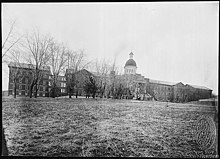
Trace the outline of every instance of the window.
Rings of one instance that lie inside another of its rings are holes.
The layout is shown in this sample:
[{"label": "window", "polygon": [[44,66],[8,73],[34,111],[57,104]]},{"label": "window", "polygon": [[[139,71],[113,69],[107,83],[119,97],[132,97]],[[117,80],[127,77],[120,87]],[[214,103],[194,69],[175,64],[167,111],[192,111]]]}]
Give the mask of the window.
[{"label": "window", "polygon": [[25,83],[28,84],[28,78],[25,78]]},{"label": "window", "polygon": [[65,89],[61,89],[61,93],[65,93]]},{"label": "window", "polygon": [[66,83],[61,82],[60,85],[61,83],[61,87],[66,87]]},{"label": "window", "polygon": [[43,87],[41,85],[40,87],[40,91],[43,91]]},{"label": "window", "polygon": [[49,86],[51,86],[51,82],[49,80]]},{"label": "window", "polygon": [[10,90],[9,91],[9,95],[10,95],[14,94],[12,92],[14,91]]},{"label": "window", "polygon": [[19,83],[22,83],[22,78],[19,78]]},{"label": "window", "polygon": [[21,95],[25,95],[25,91],[21,91]]},{"label": "window", "polygon": [[9,89],[13,89],[13,84],[9,84]]},{"label": "window", "polygon": [[43,91],[46,91],[46,87],[43,87]]},{"label": "window", "polygon": [[47,85],[47,81],[43,81],[43,85]]},{"label": "window", "polygon": [[22,85],[19,85],[19,89],[21,90],[22,89]]},{"label": "window", "polygon": [[45,93],[41,94],[44,96],[45,96]]},{"label": "window", "polygon": [[25,90],[25,85],[22,85],[22,90]]}]

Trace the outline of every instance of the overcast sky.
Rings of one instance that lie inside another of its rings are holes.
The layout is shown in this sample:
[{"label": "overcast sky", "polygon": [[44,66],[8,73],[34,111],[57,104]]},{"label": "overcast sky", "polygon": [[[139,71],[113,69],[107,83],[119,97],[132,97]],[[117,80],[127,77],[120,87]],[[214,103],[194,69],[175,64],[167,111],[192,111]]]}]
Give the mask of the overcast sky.
[{"label": "overcast sky", "polygon": [[[205,86],[211,89],[216,93],[218,89],[218,68],[219,20],[219,2],[200,3],[196,2],[184,3],[151,3],[147,2],[143,3],[130,3],[46,3],[42,4],[30,3],[14,3],[2,4],[2,19],[5,30],[8,19],[17,19],[16,29],[23,33],[30,30],[34,27],[38,27],[42,33],[49,33],[57,40],[66,44],[73,50],[84,49],[88,59],[91,60],[96,58],[103,59],[103,58],[113,60],[115,57],[117,65],[123,68],[131,50],[134,54],[134,59],[137,64],[137,72],[148,78],[153,79],[174,82],[182,82],[185,84],[191,84]],[[8,89],[8,68],[3,63],[2,80],[3,91]]]}]

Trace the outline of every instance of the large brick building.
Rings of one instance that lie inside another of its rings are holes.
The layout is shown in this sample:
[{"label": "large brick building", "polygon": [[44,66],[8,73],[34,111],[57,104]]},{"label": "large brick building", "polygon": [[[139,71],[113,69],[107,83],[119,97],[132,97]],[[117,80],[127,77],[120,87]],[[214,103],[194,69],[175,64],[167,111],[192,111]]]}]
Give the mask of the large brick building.
[{"label": "large brick building", "polygon": [[[184,84],[181,82],[175,83],[150,79],[145,77],[140,74],[136,73],[137,69],[137,64],[133,59],[133,55],[132,51],[129,55],[131,57],[126,62],[124,68],[124,75],[116,75],[112,72],[106,76],[107,87],[112,87],[113,79],[116,86],[118,81],[123,81],[123,87],[127,89],[130,95],[133,95],[135,99],[147,100],[152,99],[160,101],[183,102],[196,101],[200,99],[206,99],[211,98],[212,90],[203,86],[199,86],[188,84]],[[66,69],[66,72],[64,76],[58,76],[57,86],[60,92],[59,95],[66,95],[70,92],[69,86],[73,87],[72,88],[71,95],[85,95],[83,88],[85,82],[89,76],[93,76],[97,78],[103,78],[99,74],[90,72],[84,69],[76,72],[72,69]],[[8,94],[13,96],[13,89],[15,85],[17,89],[17,95],[29,96],[29,87],[31,79],[30,78],[30,74],[35,66],[24,64],[12,63],[8,64],[9,68],[9,88]],[[45,96],[49,98],[52,86],[51,85],[53,77],[50,72],[50,68],[48,67],[40,68],[44,73],[43,77],[40,81],[40,85],[38,93],[38,96]],[[111,95],[111,88],[107,88],[104,94],[105,98]],[[15,73],[17,78],[13,78]],[[100,91],[96,92],[100,95]]]},{"label": "large brick building", "polygon": [[123,76],[126,83],[126,85],[131,91],[135,98],[148,99],[150,99],[146,97],[150,96],[156,100],[162,101],[183,102],[195,101],[200,99],[204,99],[211,98],[212,92],[212,90],[203,86],[198,86],[189,84],[185,84],[185,85],[181,82],[175,83],[164,81],[155,80],[147,78],[146,78],[140,74],[136,74],[137,67],[136,63],[133,59],[133,54],[132,52],[128,55],[130,55],[130,59],[125,63],[124,70],[124,74]]},{"label": "large brick building", "polygon": [[[68,94],[70,92],[71,95],[76,95],[76,94],[80,96],[85,94],[83,87],[86,81],[88,80],[89,76],[93,76],[94,78],[94,75],[90,72],[85,69],[80,70],[78,71],[74,71],[74,69],[66,69],[65,78],[66,76],[66,90]],[[70,89],[71,87],[71,91]]]},{"label": "large brick building", "polygon": [[[30,64],[20,63],[10,62],[8,66],[9,68],[9,76],[8,91],[8,95],[14,95],[16,89],[16,95],[23,96],[29,96],[30,91],[30,86],[32,79],[35,66]],[[46,66],[48,67],[41,67],[39,70],[41,71],[42,75],[39,82],[39,88],[37,96],[45,96],[45,97],[49,96],[48,84],[49,80],[50,71],[50,67]],[[32,92],[34,96],[34,93],[36,88],[34,85],[33,92]]]},{"label": "large brick building", "polygon": [[[66,82],[66,76],[58,75],[60,76],[56,77],[56,86],[58,89],[56,93],[56,96],[63,96],[67,95],[67,91],[66,84],[67,80]],[[53,83],[54,77],[54,75],[50,75],[49,77],[48,86],[49,94],[50,98],[52,95],[52,91],[50,90],[54,87],[52,86],[54,82]]]}]

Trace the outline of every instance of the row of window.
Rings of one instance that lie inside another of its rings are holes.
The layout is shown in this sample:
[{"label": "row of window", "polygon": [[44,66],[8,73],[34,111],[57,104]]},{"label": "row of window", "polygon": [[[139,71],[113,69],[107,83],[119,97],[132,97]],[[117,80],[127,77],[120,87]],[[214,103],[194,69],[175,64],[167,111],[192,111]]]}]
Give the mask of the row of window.
[{"label": "row of window", "polygon": [[61,89],[61,93],[66,93],[65,89]]},{"label": "row of window", "polygon": [[[21,85],[17,84],[16,87],[16,89],[23,90],[29,90],[29,85]],[[40,86],[39,89],[41,91],[46,91],[46,87],[42,86]],[[10,84],[9,87],[9,89],[13,89],[13,84]],[[34,88],[35,90],[35,85]]]},{"label": "row of window", "polygon": [[166,91],[166,90],[170,91],[172,89],[169,87],[157,87],[155,88],[159,91]]},{"label": "row of window", "polygon": [[[66,77],[58,77],[58,80],[61,81],[66,81]],[[52,76],[49,76],[49,79],[52,79]]]},{"label": "row of window", "polygon": [[[18,83],[27,84],[29,83],[29,79],[27,78],[19,78],[18,82],[17,80]],[[42,85],[47,85],[47,81],[43,80],[41,80],[40,83]],[[12,81],[10,80],[10,82],[14,82]]]},{"label": "row of window", "polygon": [[[32,76],[33,73],[29,70],[25,70],[19,69],[21,70],[16,71],[18,70],[15,68],[10,70],[12,71],[10,72],[16,72],[17,71],[17,73],[15,74],[19,75],[28,76]],[[49,74],[44,72],[43,74],[43,78],[49,79],[47,78],[49,78]]]},{"label": "row of window", "polygon": [[[59,82],[61,83],[57,85],[61,87],[66,87],[66,83],[62,82]],[[50,87],[51,85],[51,81],[50,80],[48,84],[49,84]]]},{"label": "row of window", "polygon": [[127,69],[126,68],[125,73],[135,73],[135,70],[133,69]]},{"label": "row of window", "polygon": [[[28,96],[29,95],[28,91],[16,91],[16,95],[21,95]],[[37,93],[37,96],[44,96],[47,94],[43,93]],[[14,91],[10,90],[9,91],[9,95],[14,95]],[[34,93],[33,94],[34,96]]]}]

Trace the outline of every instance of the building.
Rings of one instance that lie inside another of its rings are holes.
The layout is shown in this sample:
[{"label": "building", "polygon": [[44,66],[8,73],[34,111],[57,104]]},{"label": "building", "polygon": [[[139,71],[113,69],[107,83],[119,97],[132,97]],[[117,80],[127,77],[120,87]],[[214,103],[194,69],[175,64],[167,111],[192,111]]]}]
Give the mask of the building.
[{"label": "building", "polygon": [[133,55],[135,55],[131,52],[129,55],[130,57],[129,61],[128,59],[124,67],[124,74],[127,75],[135,75],[136,73],[137,67],[136,63],[133,59]]},{"label": "building", "polygon": [[[90,76],[94,77],[101,86],[106,85],[106,89],[104,91],[100,88],[97,92],[97,96],[107,97],[120,95],[120,97],[124,98],[131,97],[136,99],[145,100],[152,100],[176,102],[185,102],[196,101],[200,99],[206,99],[211,98],[212,94],[212,90],[203,86],[199,86],[188,84],[184,84],[181,82],[176,83],[164,81],[155,80],[147,78],[137,73],[137,65],[133,57],[134,54],[132,52],[129,54],[129,58],[126,62],[124,68],[124,75],[115,75],[115,72],[113,71],[109,74],[104,76],[94,72],[92,73],[84,69],[77,71],[70,69],[66,69],[66,72],[64,76],[58,76],[56,85],[58,92],[58,96],[67,95],[67,94],[76,95],[85,95],[83,88],[84,85]],[[9,66],[9,85],[8,94],[13,96],[14,92],[14,88],[16,88],[17,95],[29,96],[29,89],[31,78],[31,74],[35,67],[32,65],[20,63],[15,63],[11,62],[8,66]],[[39,85],[39,89],[38,96],[44,96],[49,97],[51,93],[53,77],[50,72],[50,67],[42,67],[43,76],[40,81]],[[115,94],[113,92],[122,92]],[[119,89],[123,89],[122,91]]]},{"label": "building", "polygon": [[70,93],[72,95],[77,95],[82,96],[80,95],[85,95],[85,93],[83,87],[85,83],[88,79],[90,76],[95,77],[93,74],[85,69],[79,70],[80,71],[76,71],[73,69],[66,69],[65,78],[66,76],[66,89],[67,93]]},{"label": "building", "polygon": [[2,90],[2,98],[4,96],[8,96],[8,90],[4,90],[3,92]]},{"label": "building", "polygon": [[[56,96],[63,96],[67,95],[66,80],[66,76],[58,75],[55,79],[54,76],[55,75],[50,75],[49,78],[49,84],[48,82],[49,90],[48,88],[49,92],[49,96],[52,97],[52,91],[51,91],[54,86],[52,85],[55,83],[55,87],[57,88],[56,92]],[[56,78],[56,82],[54,82],[53,83],[54,78],[55,80]]]},{"label": "building", "polygon": [[147,78],[146,78],[140,74],[136,74],[137,66],[137,65],[133,58],[134,53],[133,55],[132,51],[129,55],[130,57],[126,62],[124,68],[124,73],[123,77],[126,84],[126,87],[130,89],[131,92],[136,99],[140,98],[141,100],[150,99],[144,97],[151,97],[156,100],[161,101],[182,102],[196,101],[200,99],[204,99],[211,98],[212,92],[212,90],[203,86],[198,86],[189,84],[185,84],[185,85],[181,82],[176,83],[164,81],[155,80]]},{"label": "building", "polygon": [[[8,95],[14,95],[16,89],[16,95],[21,96],[29,96],[30,91],[30,86],[32,79],[33,81],[32,77],[34,70],[35,66],[34,65],[22,63],[10,62],[8,66],[9,68],[9,76],[8,91]],[[46,66],[47,67],[42,67],[39,69],[42,74],[41,78],[39,82],[39,87],[38,91],[37,96],[48,97],[49,95],[48,86],[50,71],[50,67]],[[34,85],[33,92],[32,92],[34,96],[34,93],[36,88]]]}]

